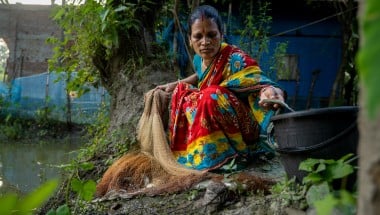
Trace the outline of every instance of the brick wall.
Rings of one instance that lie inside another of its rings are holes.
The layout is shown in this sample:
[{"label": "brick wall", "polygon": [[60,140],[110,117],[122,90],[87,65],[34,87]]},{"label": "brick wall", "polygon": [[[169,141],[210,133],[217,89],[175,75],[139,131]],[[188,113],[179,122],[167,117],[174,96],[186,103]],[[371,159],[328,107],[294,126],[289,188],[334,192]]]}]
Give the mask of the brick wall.
[{"label": "brick wall", "polygon": [[52,6],[48,5],[32,5],[13,4],[9,5],[0,5],[0,37],[4,39],[9,49],[9,57],[6,70],[8,76],[8,80],[12,80],[14,78],[28,76],[48,71],[47,61],[52,55],[52,47],[46,43],[46,39],[52,36],[60,37],[61,31],[59,28],[51,19]]}]

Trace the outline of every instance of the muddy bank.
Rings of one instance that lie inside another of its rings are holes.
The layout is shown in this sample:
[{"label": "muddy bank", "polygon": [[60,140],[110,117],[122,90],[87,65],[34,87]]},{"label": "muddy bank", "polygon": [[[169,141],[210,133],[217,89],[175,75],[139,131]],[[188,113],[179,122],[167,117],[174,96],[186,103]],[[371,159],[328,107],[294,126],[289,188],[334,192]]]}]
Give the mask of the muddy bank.
[{"label": "muddy bank", "polygon": [[[74,214],[113,214],[111,215],[122,214],[222,214],[230,215],[235,214],[269,214],[273,215],[292,214],[305,214],[302,210],[296,209],[300,206],[286,203],[276,195],[259,191],[251,191],[247,190],[240,184],[235,184],[231,181],[228,183],[221,183],[210,181],[204,181],[193,188],[180,193],[152,196],[141,196],[130,198],[117,194],[113,195],[109,195],[106,199],[96,199],[89,203],[82,202],[85,206],[76,208]],[[276,182],[284,179],[286,174],[278,157],[268,160],[264,160],[251,164],[241,172],[272,180]],[[231,174],[224,174],[226,178]]]}]

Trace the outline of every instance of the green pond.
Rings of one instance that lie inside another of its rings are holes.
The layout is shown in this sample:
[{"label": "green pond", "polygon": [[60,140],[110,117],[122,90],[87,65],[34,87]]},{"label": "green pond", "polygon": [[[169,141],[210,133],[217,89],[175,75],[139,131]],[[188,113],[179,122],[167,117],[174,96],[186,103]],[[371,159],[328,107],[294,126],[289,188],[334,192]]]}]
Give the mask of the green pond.
[{"label": "green pond", "polygon": [[47,141],[23,142],[0,140],[0,195],[10,192],[14,192],[22,194],[27,193],[35,189],[40,185],[50,179],[61,178],[63,177],[64,171],[58,166],[69,163],[71,159],[75,156],[75,150],[79,148],[81,144],[81,139],[77,137],[73,138],[69,137],[64,139],[54,139]]}]

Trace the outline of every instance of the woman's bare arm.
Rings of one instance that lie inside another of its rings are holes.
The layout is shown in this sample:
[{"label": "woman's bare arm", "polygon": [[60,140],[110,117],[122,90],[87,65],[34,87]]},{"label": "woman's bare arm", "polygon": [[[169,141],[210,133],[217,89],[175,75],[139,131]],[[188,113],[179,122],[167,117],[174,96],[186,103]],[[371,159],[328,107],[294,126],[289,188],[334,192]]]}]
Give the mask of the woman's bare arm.
[{"label": "woman's bare arm", "polygon": [[194,85],[196,86],[198,82],[198,78],[196,74],[195,73],[183,79],[173,82],[172,82],[162,85],[157,86],[156,88],[159,89],[163,90],[167,92],[172,92],[176,86],[177,86],[178,82],[184,82],[189,84]]}]

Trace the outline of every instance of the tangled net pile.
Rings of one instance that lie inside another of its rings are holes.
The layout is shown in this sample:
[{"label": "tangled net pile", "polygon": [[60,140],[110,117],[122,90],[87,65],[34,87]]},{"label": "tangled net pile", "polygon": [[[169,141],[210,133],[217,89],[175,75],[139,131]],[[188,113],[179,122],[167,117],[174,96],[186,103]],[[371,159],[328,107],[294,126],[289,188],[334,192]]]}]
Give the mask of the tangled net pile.
[{"label": "tangled net pile", "polygon": [[154,195],[165,193],[171,193],[186,189],[199,182],[214,177],[220,177],[215,174],[189,169],[177,163],[169,147],[164,125],[164,120],[163,116],[167,108],[170,95],[162,90],[153,90],[146,93],[144,99],[145,103],[144,110],[138,125],[138,139],[140,143],[140,151],[128,153],[116,161],[104,174],[97,186],[97,196],[101,197],[111,192],[122,192],[130,197],[141,194]]}]

